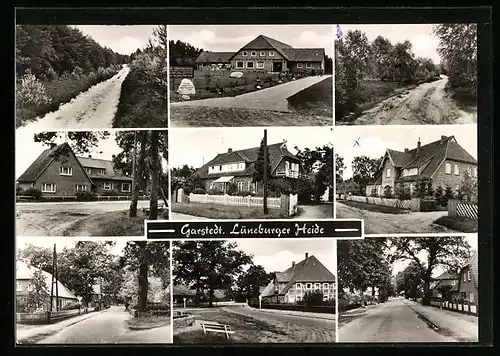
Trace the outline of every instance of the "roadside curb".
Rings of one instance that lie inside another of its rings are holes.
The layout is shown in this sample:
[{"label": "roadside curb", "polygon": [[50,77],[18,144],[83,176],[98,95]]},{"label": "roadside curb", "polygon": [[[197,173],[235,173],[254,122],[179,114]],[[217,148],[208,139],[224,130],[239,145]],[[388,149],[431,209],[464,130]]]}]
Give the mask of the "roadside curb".
[{"label": "roadside curb", "polygon": [[440,330],[442,328],[432,321],[422,313],[416,309],[412,307],[412,305],[408,303],[404,303],[412,310],[421,318],[427,323],[436,331]]}]

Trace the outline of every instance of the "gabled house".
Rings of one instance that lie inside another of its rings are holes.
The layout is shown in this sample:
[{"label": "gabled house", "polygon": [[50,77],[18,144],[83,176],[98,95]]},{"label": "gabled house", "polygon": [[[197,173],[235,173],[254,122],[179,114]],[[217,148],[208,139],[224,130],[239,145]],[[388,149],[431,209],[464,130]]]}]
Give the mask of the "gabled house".
[{"label": "gabled house", "polygon": [[285,72],[318,74],[324,70],[325,49],[321,48],[294,48],[287,44],[261,34],[228,57],[226,52],[202,52],[196,62],[198,67],[210,64],[224,64],[223,59],[231,63],[231,67],[240,71],[257,71],[281,73]]},{"label": "gabled house", "polygon": [[302,301],[306,292],[322,291],[324,300],[331,300],[335,299],[335,276],[314,256],[310,256],[305,252],[305,259],[298,263],[292,262],[292,266],[282,272],[274,272],[274,277],[260,294],[263,302],[276,303],[294,303]]},{"label": "gabled house", "polygon": [[196,291],[191,289],[190,289],[184,285],[180,284],[174,284],[173,287],[173,302],[176,303],[183,303],[185,297],[186,303],[193,303],[196,295]]},{"label": "gabled house", "polygon": [[[196,171],[195,174],[205,182],[205,190],[218,189],[226,193],[228,184],[232,183],[236,184],[239,192],[250,192],[257,193],[262,190],[262,182],[257,183],[253,182],[253,174],[255,171],[255,163],[258,157],[259,147],[234,151],[230,149],[225,153],[220,153],[214,158]],[[305,172],[300,160],[287,149],[285,142],[267,146],[269,155],[271,170],[269,173],[271,177],[283,177],[293,179],[297,179],[303,176]]]},{"label": "gabled house", "polygon": [[448,301],[452,302],[454,298],[458,292],[459,281],[459,277],[449,272],[445,272],[440,275],[432,280],[429,287],[431,292],[431,298],[437,298],[444,299]]},{"label": "gabled house", "polygon": [[[19,260],[16,263],[16,301],[20,304],[25,304],[27,301],[29,293],[33,290],[32,280],[35,272],[39,270],[39,269]],[[56,302],[55,285],[54,288],[52,306],[52,310],[56,310],[58,302],[60,310],[70,303],[79,303],[77,296],[59,281],[57,281],[57,287],[58,297]],[[42,270],[41,272],[45,282],[45,287],[44,291],[46,296],[45,300],[42,306],[41,306],[43,310],[47,311],[51,310],[50,305],[50,299],[52,283],[52,274]]]},{"label": "gabled house", "polygon": [[477,161],[464,149],[460,146],[454,136],[441,136],[441,139],[422,146],[419,138],[416,148],[412,149],[406,149],[402,152],[397,150],[387,149],[379,167],[379,171],[374,181],[366,187],[366,195],[371,195],[372,189],[375,189],[378,195],[383,195],[384,189],[387,185],[391,187],[393,192],[396,185],[400,183],[404,186],[409,186],[411,194],[416,188],[417,182],[431,180],[434,188],[440,185],[444,188],[448,186],[454,189],[458,188],[462,182],[464,174],[467,171],[471,177],[477,178],[478,174]]},{"label": "gabled house", "polygon": [[53,144],[51,148],[44,150],[40,155],[17,180],[19,188],[23,190],[30,188],[35,188],[42,191],[43,195],[60,196],[72,196],[81,191],[92,191],[98,194],[115,191],[118,194],[129,194],[131,191],[132,178],[125,176],[121,171],[113,169],[113,162],[107,160],[97,159],[90,157],[77,157],[67,142],[60,145]]},{"label": "gabled house", "polygon": [[231,52],[217,52],[205,51],[200,53],[200,54],[196,60],[197,69],[200,70],[216,68],[219,69],[223,69],[231,66],[229,58],[235,53]]},{"label": "gabled house", "polygon": [[478,284],[479,280],[478,259],[478,255],[476,251],[465,265],[461,268],[459,276],[460,277],[459,281],[458,292],[461,299],[465,300],[474,305],[478,305]]}]

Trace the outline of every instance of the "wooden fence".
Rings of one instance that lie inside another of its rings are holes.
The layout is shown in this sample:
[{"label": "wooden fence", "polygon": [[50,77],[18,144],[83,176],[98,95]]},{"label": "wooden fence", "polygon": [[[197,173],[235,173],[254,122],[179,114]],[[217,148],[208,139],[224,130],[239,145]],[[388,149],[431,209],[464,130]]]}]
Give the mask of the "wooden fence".
[{"label": "wooden fence", "polygon": [[446,301],[440,302],[442,301],[431,300],[431,306],[444,309],[477,316],[478,314],[478,308],[476,305],[464,304],[453,303]]},{"label": "wooden fence", "polygon": [[377,205],[399,208],[408,210],[412,210],[412,200],[404,200],[385,198],[363,196],[345,195],[346,200],[350,200],[360,202]]},{"label": "wooden fence", "polygon": [[56,311],[47,311],[28,313],[16,313],[16,318],[17,322],[25,324],[46,324],[61,320],[80,315],[89,313],[99,309],[98,308],[91,307],[85,308],[66,310]]},{"label": "wooden fence", "polygon": [[[201,194],[195,194],[191,193],[189,196],[190,202],[205,203],[210,204],[217,204],[237,206],[259,207],[263,207],[263,197],[241,196],[217,195]],[[281,209],[281,198],[273,198],[267,197],[267,204],[268,208],[277,209]]]},{"label": "wooden fence", "polygon": [[456,200],[448,200],[448,216],[455,216],[468,218],[474,220],[478,220],[479,213],[478,210],[478,205],[470,202],[466,202],[454,199]]}]

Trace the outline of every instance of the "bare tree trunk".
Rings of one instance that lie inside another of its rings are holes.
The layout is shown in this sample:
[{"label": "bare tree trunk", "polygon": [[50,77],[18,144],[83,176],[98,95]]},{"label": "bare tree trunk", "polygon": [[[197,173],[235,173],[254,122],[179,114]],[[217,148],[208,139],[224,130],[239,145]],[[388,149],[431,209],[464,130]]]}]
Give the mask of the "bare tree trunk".
[{"label": "bare tree trunk", "polygon": [[133,218],[137,216],[138,189],[138,178],[137,159],[137,131],[134,131],[134,136],[133,159],[133,168],[132,177],[133,181],[132,186],[132,194],[130,206],[129,211],[129,217]]},{"label": "bare tree trunk", "polygon": [[138,304],[138,308],[139,312],[146,312],[148,293],[148,265],[146,257],[146,241],[135,241],[140,250],[139,255],[139,268],[138,283],[139,287]]},{"label": "bare tree trunk", "polygon": [[145,182],[144,178],[145,162],[146,151],[147,139],[147,131],[138,131],[137,134],[137,139],[141,143],[137,161],[135,165],[134,175],[134,184],[132,192],[132,201],[130,207],[130,217],[137,217],[137,207],[140,187],[144,188]]},{"label": "bare tree trunk", "polygon": [[156,220],[158,217],[158,195],[159,189],[160,171],[159,173],[160,168],[159,145],[159,132],[155,129],[151,134],[151,146],[152,168],[152,176],[151,180],[152,182],[150,202],[150,211],[149,220]]},{"label": "bare tree trunk", "polygon": [[214,290],[212,285],[210,285],[209,288],[209,307],[212,307],[213,305]]}]

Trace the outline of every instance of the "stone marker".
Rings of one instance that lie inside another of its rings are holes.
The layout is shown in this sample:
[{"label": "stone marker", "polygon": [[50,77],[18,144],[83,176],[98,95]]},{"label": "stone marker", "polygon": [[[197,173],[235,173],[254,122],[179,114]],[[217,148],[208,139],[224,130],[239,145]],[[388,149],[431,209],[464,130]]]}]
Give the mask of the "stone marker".
[{"label": "stone marker", "polygon": [[241,78],[243,76],[243,72],[232,72],[229,76],[229,77],[234,78]]},{"label": "stone marker", "polygon": [[195,87],[193,83],[190,79],[184,78],[181,82],[177,91],[177,93],[181,94],[182,95],[194,95],[196,92]]},{"label": "stone marker", "polygon": [[182,95],[181,99],[182,98],[184,100],[190,100],[190,96],[186,95]]}]

